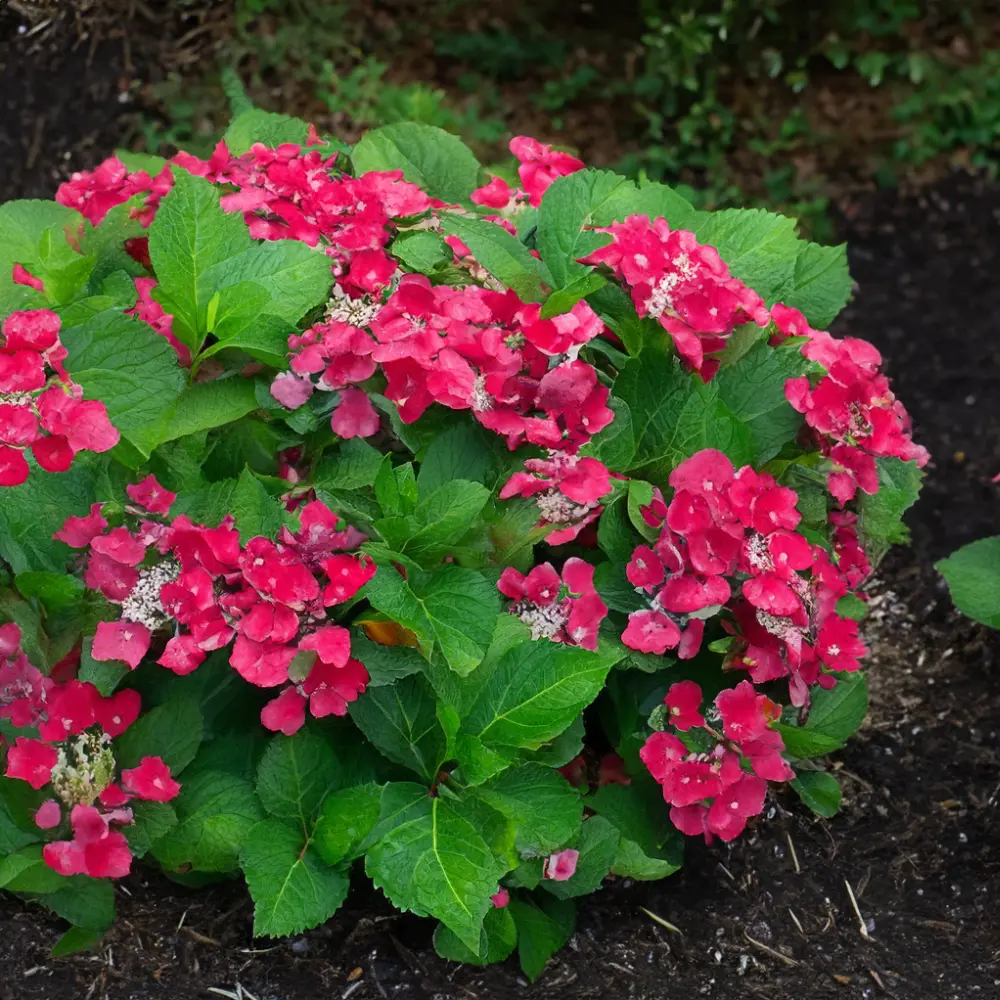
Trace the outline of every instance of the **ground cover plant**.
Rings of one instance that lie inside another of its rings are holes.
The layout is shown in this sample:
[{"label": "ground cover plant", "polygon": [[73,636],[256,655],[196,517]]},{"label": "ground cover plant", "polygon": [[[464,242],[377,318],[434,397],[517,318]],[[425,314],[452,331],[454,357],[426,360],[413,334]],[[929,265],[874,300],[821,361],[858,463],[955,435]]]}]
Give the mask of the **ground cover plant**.
[{"label": "ground cover plant", "polygon": [[488,176],[457,137],[410,122],[370,131],[352,149],[294,119],[247,110],[209,159],[117,156],[61,185],[54,202],[16,201],[1,207],[0,556],[4,559],[0,683],[6,776],[0,779],[0,887],[38,901],[72,923],[58,950],[91,946],[114,919],[114,883],[140,857],[188,886],[243,875],[253,898],[255,934],[281,937],[324,922],[344,901],[351,877],[370,879],[396,907],[439,920],[434,943],[442,956],[475,963],[517,954],[531,978],[572,933],[575,900],[611,878],[661,879],[680,867],[683,835],[732,841],[786,784],[822,816],[837,810],[840,787],[821,761],[859,726],[868,708],[858,624],[870,565],[905,536],[900,516],[916,497],[925,456],[868,343],[823,332],[851,294],[844,251],[799,240],[792,220],[760,211],[699,212],[666,185],[634,182],[521,136],[512,142],[519,186]]}]

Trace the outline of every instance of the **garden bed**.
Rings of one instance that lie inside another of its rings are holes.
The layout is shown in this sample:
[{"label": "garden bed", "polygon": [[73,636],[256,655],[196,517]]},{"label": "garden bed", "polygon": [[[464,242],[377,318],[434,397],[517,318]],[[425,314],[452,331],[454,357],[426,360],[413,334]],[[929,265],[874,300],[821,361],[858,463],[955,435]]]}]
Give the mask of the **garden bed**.
[{"label": "garden bed", "polygon": [[[921,503],[910,515],[914,548],[894,554],[881,570],[871,624],[873,705],[870,724],[839,758],[845,791],[845,811],[832,822],[815,820],[789,794],[780,798],[756,829],[727,849],[690,846],[684,872],[654,885],[612,884],[583,904],[577,934],[534,987],[527,987],[513,962],[486,970],[448,965],[434,955],[425,923],[393,913],[377,892],[357,892],[326,927],[275,945],[251,939],[251,905],[241,884],[227,884],[194,893],[142,869],[122,882],[117,894],[121,917],[97,952],[54,961],[47,956],[62,928],[58,921],[7,897],[0,905],[0,998],[179,998],[229,995],[292,1000],[350,996],[357,1000],[391,997],[699,997],[893,997],[909,1000],[989,996],[1000,979],[1000,955],[995,951],[1000,869],[996,817],[1000,809],[998,640],[955,615],[931,561],[997,528],[997,489],[989,480],[1000,468],[1000,413],[994,402],[1000,371],[993,326],[1000,295],[995,280],[1000,189],[962,179],[909,200],[887,195],[853,205],[842,235],[850,241],[859,297],[838,323],[838,332],[867,337],[886,353],[896,389],[914,414],[917,437],[935,456]],[[50,195],[65,161],[78,165],[99,159],[122,135],[117,83],[96,71],[83,39],[62,65],[80,73],[79,106],[38,92],[61,116],[43,127],[54,134],[27,168],[35,120],[17,102],[4,104],[5,197]]]}]

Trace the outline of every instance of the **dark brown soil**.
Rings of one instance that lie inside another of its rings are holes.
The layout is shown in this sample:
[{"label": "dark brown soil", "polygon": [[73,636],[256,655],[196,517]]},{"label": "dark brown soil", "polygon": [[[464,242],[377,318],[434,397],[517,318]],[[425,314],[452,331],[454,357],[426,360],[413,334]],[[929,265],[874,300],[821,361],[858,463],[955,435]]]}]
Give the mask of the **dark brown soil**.
[{"label": "dark brown soil", "polygon": [[[916,198],[884,194],[849,205],[843,225],[860,291],[836,329],[873,340],[886,354],[897,392],[914,414],[917,436],[935,455],[923,498],[910,517],[914,547],[892,555],[881,571],[871,623],[873,708],[869,726],[836,761],[845,789],[845,810],[830,823],[812,818],[791,797],[777,797],[757,829],[727,849],[691,845],[684,872],[664,883],[611,885],[582,904],[577,934],[534,986],[525,984],[514,961],[485,970],[449,965],[436,958],[428,940],[429,923],[394,915],[379,895],[359,886],[347,907],[323,928],[285,942],[253,941],[249,901],[238,883],[190,893],[149,871],[133,875],[119,887],[120,920],[97,952],[54,961],[47,954],[64,926],[40,910],[10,898],[0,899],[0,1000],[43,1000],[245,997],[249,1000],[452,998],[651,998],[907,1000],[982,1000],[1000,996],[1000,641],[955,615],[931,563],[960,544],[1000,529],[1000,497],[990,478],[1000,470],[1000,357],[994,332],[1000,309],[1000,186],[958,177]],[[137,16],[80,39],[72,16],[17,41],[18,24],[40,24],[0,6],[0,198],[49,195],[66,170],[98,160],[127,136],[135,115],[117,96],[152,74],[159,53],[205,21],[153,14]],[[667,920],[678,932],[666,930],[643,910]]]}]

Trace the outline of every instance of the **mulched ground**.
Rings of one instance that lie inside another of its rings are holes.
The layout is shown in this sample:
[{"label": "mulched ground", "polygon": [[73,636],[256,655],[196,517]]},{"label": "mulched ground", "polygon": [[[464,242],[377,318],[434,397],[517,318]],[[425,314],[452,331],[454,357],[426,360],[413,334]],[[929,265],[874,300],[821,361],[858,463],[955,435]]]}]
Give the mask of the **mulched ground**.
[{"label": "mulched ground", "polygon": [[[147,871],[124,880],[119,893],[120,920],[98,953],[54,961],[47,956],[63,925],[13,898],[0,900],[0,1000],[152,1000],[244,996],[248,1000],[518,999],[652,998],[906,1000],[974,1000],[1000,994],[1000,640],[954,614],[931,564],[958,545],[1000,529],[1000,494],[990,480],[1000,469],[1000,358],[994,330],[1000,310],[1000,186],[958,176],[914,198],[885,193],[848,204],[842,224],[859,290],[836,331],[870,338],[886,353],[896,390],[914,415],[917,437],[935,455],[922,500],[910,515],[913,548],[893,554],[882,568],[871,622],[873,709],[868,727],[834,763],[844,780],[845,810],[830,823],[812,818],[790,797],[779,796],[758,828],[729,848],[692,845],[684,872],[662,883],[611,885],[582,904],[578,932],[534,987],[525,984],[514,961],[485,970],[452,966],[434,957],[426,923],[393,914],[379,895],[360,889],[330,924],[287,942],[253,941],[249,902],[237,884],[192,894]],[[131,75],[201,23],[154,16],[107,27],[101,37],[79,38],[72,18],[25,38],[33,23],[8,6],[0,13],[0,198],[51,195],[57,177],[110,151],[134,124]],[[674,925],[669,931],[643,909]]]}]

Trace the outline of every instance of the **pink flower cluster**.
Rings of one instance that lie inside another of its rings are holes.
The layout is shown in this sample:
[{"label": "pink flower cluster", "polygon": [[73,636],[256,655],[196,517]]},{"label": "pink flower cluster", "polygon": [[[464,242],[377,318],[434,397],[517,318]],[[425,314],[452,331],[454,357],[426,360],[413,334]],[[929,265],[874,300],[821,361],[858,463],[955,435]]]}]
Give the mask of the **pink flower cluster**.
[{"label": "pink flower cluster", "polygon": [[146,195],[143,206],[134,210],[132,215],[148,228],[153,219],[160,200],[170,191],[173,185],[173,177],[167,165],[153,178],[145,170],[131,172],[116,155],[104,160],[94,171],[77,172],[57,189],[55,200],[60,204],[78,211],[96,227],[111,209],[140,195]]},{"label": "pink flower cluster", "polygon": [[137,298],[135,305],[124,313],[136,317],[149,325],[157,333],[169,342],[177,354],[179,363],[185,367],[190,367],[192,358],[189,348],[178,340],[172,329],[173,316],[165,312],[161,304],[152,298],[152,289],[158,285],[156,279],[139,277],[135,279]]},{"label": "pink flower cluster", "polygon": [[508,610],[528,625],[533,639],[545,638],[555,642],[562,642],[592,650],[597,650],[599,623],[606,617],[608,609],[596,592],[593,582],[594,567],[581,559],[573,557],[565,561],[561,576],[550,563],[539,564],[525,576],[513,567],[505,568],[497,583],[499,591],[514,602]]},{"label": "pink flower cluster", "polygon": [[210,652],[232,645],[229,663],[247,681],[262,688],[282,688],[262,712],[263,724],[291,735],[304,723],[307,705],[314,716],[345,715],[347,704],[365,690],[369,677],[362,663],[350,657],[349,631],[327,622],[327,609],[350,600],[375,573],[375,564],[354,551],[365,536],[338,523],[337,516],[318,500],[303,506],[297,533],[281,528],[276,543],[259,536],[242,545],[231,515],[211,530],[182,515],[165,520],[175,497],[151,477],[126,489],[133,504],[125,509],[134,526],[109,527],[97,503],[85,517],[70,517],[56,537],[74,547],[88,550],[84,580],[88,586],[122,608],[120,621],[99,623],[91,650],[94,660],[122,660],[134,669],[150,650],[155,636],[169,635],[156,662],[181,675],[194,671]]},{"label": "pink flower cluster", "polygon": [[793,779],[794,773],[782,754],[784,746],[781,736],[770,727],[780,716],[780,707],[756,691],[746,679],[734,688],[724,690],[715,698],[714,709],[723,729],[721,733],[708,724],[701,710],[703,698],[700,686],[690,680],[673,684],[665,699],[673,727],[683,732],[701,728],[715,743],[709,751],[691,752],[681,739],[666,730],[652,733],[639,755],[655,780],[662,786],[664,798],[671,806],[670,819],[685,835],[704,835],[709,843],[715,835],[728,842],[743,832],[748,819],[762,811],[768,780],[781,782]]},{"label": "pink flower cluster", "polygon": [[[878,371],[882,358],[875,347],[865,341],[853,338],[835,339],[825,332],[808,330],[808,339],[801,348],[803,356],[822,366],[825,372],[817,379],[804,376],[787,381],[785,391],[789,403],[805,416],[806,423],[815,433],[822,451],[834,465],[827,478],[829,491],[841,504],[853,499],[858,488],[869,494],[877,493],[879,486],[875,457],[896,457],[906,461],[915,460],[921,468],[930,459],[925,449],[914,444],[910,436],[910,419],[905,409],[890,390],[888,379]],[[789,325],[798,330],[807,325],[800,313],[790,318],[786,309],[779,328]]]},{"label": "pink flower cluster", "polygon": [[501,177],[493,176],[487,185],[475,190],[471,196],[472,203],[501,210],[512,210],[526,201],[533,207],[538,207],[546,190],[558,177],[569,175],[585,168],[585,163],[568,153],[553,150],[551,146],[543,144],[532,138],[518,135],[509,142],[509,150],[519,160],[518,174],[524,189],[512,189]]},{"label": "pink flower cluster", "polygon": [[68,353],[59,340],[61,322],[58,314],[46,309],[12,312],[3,322],[3,343],[0,347],[0,486],[18,486],[27,480],[31,470],[23,451],[29,447],[39,466],[48,472],[63,472],[69,469],[76,453],[82,450],[105,452],[119,443],[119,432],[111,425],[103,402],[82,399],[82,389],[71,380],[62,364]]},{"label": "pink flower cluster", "polygon": [[865,648],[858,636],[857,623],[835,613],[836,602],[871,571],[852,526],[852,515],[838,514],[833,556],[795,531],[800,521],[795,492],[747,466],[737,471],[723,453],[711,449],[699,452],[673,470],[669,481],[675,492],[669,506],[658,496],[642,513],[647,522],[661,531],[654,545],[637,547],[625,572],[635,589],[650,596],[649,608],[631,613],[623,641],[633,649],[660,654],[677,647],[681,659],[693,656],[700,647],[706,619],[728,606],[733,615],[723,625],[738,638],[739,653],[730,657],[728,667],[746,667],[755,683],[788,677],[793,704],[806,705],[809,685],[817,682],[830,688],[836,682],[829,672],[857,670]]},{"label": "pink flower cluster", "polygon": [[118,783],[114,779],[116,764],[109,742],[127,730],[138,717],[142,699],[137,691],[126,689],[104,698],[93,685],[71,677],[57,682],[32,666],[20,647],[21,634],[17,624],[0,625],[0,717],[8,718],[16,728],[34,727],[38,736],[17,736],[6,752],[6,777],[24,781],[37,791],[49,785],[55,797],[44,800],[34,819],[41,830],[54,830],[64,822],[64,809],[68,809],[72,839],[48,842],[43,849],[43,860],[61,875],[85,874],[98,878],[120,878],[129,872],[132,856],[124,835],[116,827],[133,822],[133,815],[127,804],[133,797],[163,803],[176,797],[181,787],[160,757],[145,756],[136,768],[121,770]]},{"label": "pink flower cluster", "polygon": [[671,337],[680,357],[707,381],[719,367],[718,359],[705,357],[720,352],[736,327],[751,321],[762,327],[769,325],[770,315],[761,297],[742,282],[730,275],[728,267],[713,247],[700,244],[691,232],[671,229],[665,219],[635,215],[601,230],[612,235],[612,242],[583,259],[585,263],[609,266],[617,278],[627,285],[639,315],[654,317]]}]

